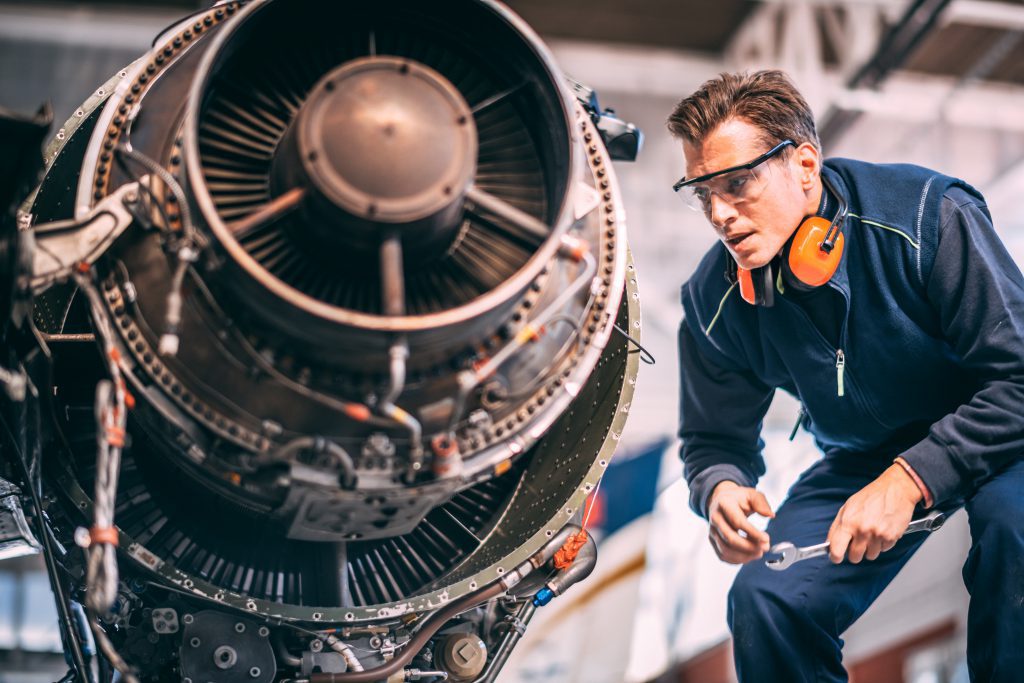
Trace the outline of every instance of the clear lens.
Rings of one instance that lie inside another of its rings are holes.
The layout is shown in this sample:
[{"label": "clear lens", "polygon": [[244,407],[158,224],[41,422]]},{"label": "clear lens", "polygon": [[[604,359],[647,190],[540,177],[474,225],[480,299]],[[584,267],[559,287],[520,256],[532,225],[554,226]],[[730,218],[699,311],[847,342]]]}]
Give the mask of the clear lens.
[{"label": "clear lens", "polygon": [[678,193],[686,205],[693,210],[706,213],[710,211],[711,195],[713,194],[731,205],[735,205],[754,200],[759,196],[767,182],[769,172],[767,163],[749,170],[743,169],[713,178],[708,181],[681,188]]},{"label": "clear lens", "polygon": [[716,177],[704,182],[686,186],[679,189],[677,193],[689,209],[707,214],[710,212],[712,193],[731,205],[736,205],[755,200],[762,192],[770,180],[772,163],[762,163],[752,169],[742,169]]}]

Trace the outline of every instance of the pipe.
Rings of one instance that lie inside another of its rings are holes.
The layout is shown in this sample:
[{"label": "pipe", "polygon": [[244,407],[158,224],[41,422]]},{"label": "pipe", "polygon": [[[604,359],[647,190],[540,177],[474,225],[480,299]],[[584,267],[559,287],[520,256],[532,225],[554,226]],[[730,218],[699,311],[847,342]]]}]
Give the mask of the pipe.
[{"label": "pipe", "polygon": [[515,646],[522,637],[537,608],[532,601],[527,600],[515,616],[510,618],[505,622],[507,630],[504,636],[494,652],[486,667],[474,683],[493,683],[497,675],[503,667]]},{"label": "pipe", "polygon": [[506,589],[502,582],[496,582],[486,587],[469,594],[451,603],[446,607],[432,615],[405,647],[389,662],[379,667],[363,671],[340,673],[314,673],[309,676],[310,683],[372,683],[385,680],[405,666],[425,645],[430,638],[448,621],[459,614],[481,603],[486,602],[504,593]]},{"label": "pipe", "polygon": [[299,451],[310,450],[318,453],[326,452],[332,455],[338,462],[342,470],[342,486],[347,489],[354,488],[356,482],[355,465],[354,460],[340,445],[323,437],[303,436],[290,441],[269,454],[258,456],[256,464],[266,464],[279,461],[292,462]]},{"label": "pipe", "polygon": [[273,640],[274,650],[276,659],[279,663],[292,668],[298,668],[302,666],[302,661],[301,657],[296,656],[289,651],[285,645],[280,633],[276,633]]},{"label": "pipe", "polygon": [[410,434],[410,459],[409,468],[405,477],[407,483],[412,483],[416,475],[422,468],[423,461],[422,428],[419,422],[410,414],[394,403],[403,391],[406,377],[406,363],[409,353],[408,345],[404,337],[400,337],[392,345],[389,350],[390,364],[390,383],[388,391],[379,404],[379,411],[383,414],[406,428]]},{"label": "pipe", "polygon": [[442,626],[451,619],[473,607],[493,599],[504,593],[535,569],[546,564],[571,535],[579,531],[579,526],[567,525],[531,557],[499,580],[450,603],[430,617],[415,635],[391,661],[379,667],[363,671],[339,673],[314,673],[309,676],[309,683],[373,683],[386,679],[406,665],[417,654]]}]

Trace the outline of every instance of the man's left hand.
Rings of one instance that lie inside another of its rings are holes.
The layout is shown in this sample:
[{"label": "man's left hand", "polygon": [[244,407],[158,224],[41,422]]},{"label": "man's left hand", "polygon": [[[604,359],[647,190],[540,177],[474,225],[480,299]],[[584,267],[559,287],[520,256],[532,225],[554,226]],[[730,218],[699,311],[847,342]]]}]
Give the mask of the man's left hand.
[{"label": "man's left hand", "polygon": [[839,511],[828,533],[829,557],[833,563],[840,563],[845,558],[855,565],[863,559],[874,560],[883,552],[892,548],[903,534],[910,522],[916,505],[921,501],[922,495],[916,484],[907,472],[899,464],[894,464],[872,482],[849,498]]}]

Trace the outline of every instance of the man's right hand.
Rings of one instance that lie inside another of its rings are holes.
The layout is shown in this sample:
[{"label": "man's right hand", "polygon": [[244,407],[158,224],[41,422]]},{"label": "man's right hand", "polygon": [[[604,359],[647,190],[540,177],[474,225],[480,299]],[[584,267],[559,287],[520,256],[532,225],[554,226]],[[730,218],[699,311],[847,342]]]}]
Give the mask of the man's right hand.
[{"label": "man's right hand", "polygon": [[725,562],[735,564],[741,564],[760,559],[770,547],[770,540],[767,533],[754,527],[747,517],[754,513],[770,518],[775,516],[765,496],[754,488],[740,486],[732,481],[723,481],[717,485],[712,492],[708,506],[709,528],[709,539],[719,558]]}]

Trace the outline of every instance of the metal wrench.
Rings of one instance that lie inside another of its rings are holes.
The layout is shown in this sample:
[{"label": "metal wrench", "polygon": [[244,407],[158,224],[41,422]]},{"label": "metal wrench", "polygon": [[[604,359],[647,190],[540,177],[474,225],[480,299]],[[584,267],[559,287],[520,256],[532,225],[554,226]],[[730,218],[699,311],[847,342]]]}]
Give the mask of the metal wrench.
[{"label": "metal wrench", "polygon": [[[795,562],[815,557],[826,555],[830,549],[827,541],[819,544],[803,547],[796,547],[793,543],[783,542],[773,545],[767,554],[774,557],[766,558],[765,563],[771,569],[779,571],[785,570]],[[910,522],[903,535],[920,531],[934,531],[940,528],[945,520],[945,515],[936,510],[923,517]]]}]

